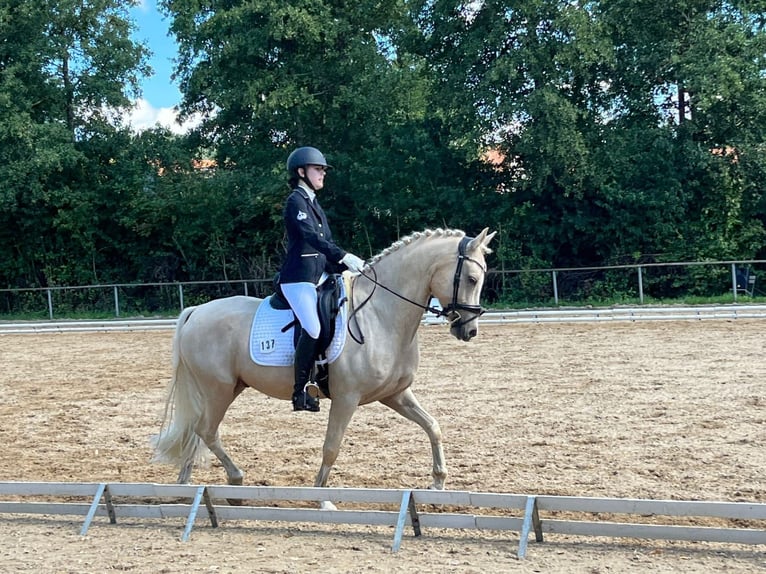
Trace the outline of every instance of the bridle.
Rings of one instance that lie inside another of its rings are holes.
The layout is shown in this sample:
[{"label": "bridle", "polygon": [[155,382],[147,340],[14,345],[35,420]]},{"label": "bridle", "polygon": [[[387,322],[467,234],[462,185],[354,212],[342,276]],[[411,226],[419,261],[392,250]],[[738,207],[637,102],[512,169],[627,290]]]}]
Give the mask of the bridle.
[{"label": "bridle", "polygon": [[[453,312],[458,316],[449,323],[454,326],[459,327],[482,315],[487,311],[479,305],[469,305],[458,302],[458,295],[463,265],[465,261],[471,261],[481,268],[486,275],[486,267],[478,261],[465,255],[466,247],[473,238],[463,237],[460,242],[458,248],[458,257],[455,274],[453,280],[453,295],[451,303],[440,312],[436,316],[446,316]],[[461,310],[473,313],[475,317],[458,322],[461,318],[460,313]]]},{"label": "bridle", "polygon": [[[467,236],[462,238],[458,246],[457,264],[453,282],[453,289],[452,302],[442,309],[433,306],[423,305],[406,297],[377,281],[377,276],[374,267],[368,267],[372,272],[372,277],[363,271],[359,274],[376,285],[371,292],[359,306],[354,308],[349,318],[348,327],[349,333],[357,343],[364,344],[364,336],[360,332],[358,340],[351,330],[351,319],[355,319],[356,313],[369,302],[378,286],[397,297],[438,317],[446,317],[452,327],[458,328],[487,312],[479,305],[470,305],[458,302],[458,296],[463,266],[466,261],[474,262],[486,274],[487,269],[482,263],[466,255],[466,247],[473,238]],[[462,319],[461,310],[473,314],[468,319]],[[454,315],[450,320],[450,315]]]}]

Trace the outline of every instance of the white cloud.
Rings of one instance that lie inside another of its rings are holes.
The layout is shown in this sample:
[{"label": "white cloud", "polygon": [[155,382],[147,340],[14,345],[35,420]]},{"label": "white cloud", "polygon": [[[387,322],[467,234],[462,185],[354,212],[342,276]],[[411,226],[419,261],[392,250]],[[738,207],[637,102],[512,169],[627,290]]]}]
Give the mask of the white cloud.
[{"label": "white cloud", "polygon": [[139,98],[134,104],[133,108],[128,111],[127,120],[134,131],[138,132],[160,126],[164,127],[177,134],[183,134],[200,124],[201,118],[196,116],[191,118],[182,124],[178,123],[178,113],[176,109],[166,107],[156,108],[149,102],[143,98]]},{"label": "white cloud", "polygon": [[151,9],[150,2],[147,0],[133,0],[132,2],[132,6],[137,9],[141,10],[143,12],[147,12]]}]

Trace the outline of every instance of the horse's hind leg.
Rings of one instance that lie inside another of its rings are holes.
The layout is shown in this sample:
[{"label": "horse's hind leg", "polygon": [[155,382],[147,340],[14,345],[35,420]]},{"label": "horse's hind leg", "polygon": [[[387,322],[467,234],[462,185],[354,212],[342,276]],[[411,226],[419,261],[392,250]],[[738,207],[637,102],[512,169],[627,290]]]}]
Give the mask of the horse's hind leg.
[{"label": "horse's hind leg", "polygon": [[189,484],[194,465],[193,460],[189,460],[182,464],[177,480],[177,484]]},{"label": "horse's hind leg", "polygon": [[209,449],[219,460],[223,466],[227,476],[227,483],[233,485],[243,485],[244,474],[240,468],[235,464],[223,447],[218,430],[221,422],[230,405],[246,386],[239,381],[233,388],[228,384],[221,384],[214,398],[211,395],[206,414],[198,421],[195,431]]},{"label": "horse's hind leg", "polygon": [[433,480],[432,489],[443,490],[447,475],[447,470],[442,442],[442,434],[438,422],[426,411],[422,408],[411,389],[407,388],[403,392],[381,400],[381,403],[391,408],[406,418],[415,422],[425,430],[431,442],[433,461],[433,468],[432,472]]}]

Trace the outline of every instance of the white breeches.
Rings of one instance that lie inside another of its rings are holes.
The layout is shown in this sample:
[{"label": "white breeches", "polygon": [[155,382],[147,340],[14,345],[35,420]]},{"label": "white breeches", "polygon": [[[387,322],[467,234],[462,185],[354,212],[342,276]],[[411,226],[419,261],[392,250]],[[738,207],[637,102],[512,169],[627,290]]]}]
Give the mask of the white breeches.
[{"label": "white breeches", "polygon": [[289,283],[281,284],[281,288],[283,293],[301,326],[308,334],[311,338],[316,339],[319,337],[321,328],[317,310],[317,285],[309,282],[303,282],[299,283]]}]

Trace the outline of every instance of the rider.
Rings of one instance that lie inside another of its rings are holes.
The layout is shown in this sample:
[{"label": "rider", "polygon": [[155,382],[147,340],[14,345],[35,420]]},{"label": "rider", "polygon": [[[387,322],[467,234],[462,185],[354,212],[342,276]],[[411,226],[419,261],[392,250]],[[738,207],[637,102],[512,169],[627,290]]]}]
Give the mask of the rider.
[{"label": "rider", "polygon": [[364,268],[364,260],[338,247],[333,241],[327,218],[316,197],[316,193],[323,188],[326,171],[331,168],[320,151],[313,147],[298,147],[287,158],[287,169],[292,193],[288,196],[283,213],[288,243],[286,257],[279,274],[279,282],[282,292],[300,324],[301,332],[296,345],[294,364],[294,387],[292,397],[293,411],[319,411],[319,400],[306,392],[306,386],[310,379],[315,357],[317,340],[320,335],[320,324],[317,308],[317,287],[323,283],[330,273],[339,272],[345,269],[358,273]]}]

